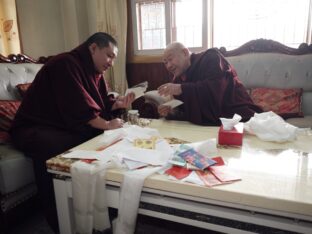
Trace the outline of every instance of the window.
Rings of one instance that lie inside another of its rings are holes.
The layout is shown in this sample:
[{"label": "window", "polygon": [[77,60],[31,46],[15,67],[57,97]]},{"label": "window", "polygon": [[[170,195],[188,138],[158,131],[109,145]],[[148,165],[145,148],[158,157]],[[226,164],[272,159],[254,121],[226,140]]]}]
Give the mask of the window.
[{"label": "window", "polygon": [[214,10],[215,14],[213,19],[214,25],[213,42],[213,46],[217,47],[224,46],[228,49],[234,49],[248,41],[260,38],[272,39],[292,47],[298,47],[300,43],[307,42],[307,35],[309,18],[309,6],[310,0],[232,0],[218,0],[214,2]]},{"label": "window", "polygon": [[219,47],[223,46],[229,49],[233,49],[251,40],[261,38],[272,39],[292,47],[298,47],[301,42],[311,43],[312,37],[311,33],[312,29],[312,15],[311,11],[312,5],[312,0],[206,0],[132,0],[132,11],[134,35],[134,46],[136,54],[158,54],[164,49],[166,45],[173,41],[179,41],[183,43],[194,51],[202,50],[212,47]]}]

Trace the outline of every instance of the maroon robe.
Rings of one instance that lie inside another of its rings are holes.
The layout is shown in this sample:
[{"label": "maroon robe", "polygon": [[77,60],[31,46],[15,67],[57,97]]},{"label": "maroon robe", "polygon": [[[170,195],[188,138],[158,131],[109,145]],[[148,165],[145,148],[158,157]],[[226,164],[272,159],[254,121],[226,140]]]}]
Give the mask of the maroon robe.
[{"label": "maroon robe", "polygon": [[238,78],[235,70],[217,50],[213,49],[209,49],[201,53],[191,55],[191,65],[183,76],[177,77],[173,82],[181,84],[182,94],[174,97],[184,102],[184,104],[180,107],[183,114],[183,119],[199,125],[220,125],[219,117],[232,118],[235,113],[236,113],[242,116],[243,121],[247,121],[253,116],[255,112],[262,112],[262,109],[253,103],[245,88]]},{"label": "maroon robe", "polygon": [[88,46],[84,43],[72,51],[55,56],[47,62],[37,74],[32,84],[28,90],[16,115],[11,130],[11,134],[12,140],[16,147],[33,159],[36,179],[39,190],[39,195],[44,201],[44,207],[46,214],[47,220],[53,229],[57,231],[57,222],[54,195],[51,175],[47,173],[45,161],[50,158],[67,150],[103,132],[102,130],[96,129],[87,124],[91,119],[100,116],[108,120],[114,117],[111,109],[113,102],[107,95],[106,85],[102,75],[97,74]]}]

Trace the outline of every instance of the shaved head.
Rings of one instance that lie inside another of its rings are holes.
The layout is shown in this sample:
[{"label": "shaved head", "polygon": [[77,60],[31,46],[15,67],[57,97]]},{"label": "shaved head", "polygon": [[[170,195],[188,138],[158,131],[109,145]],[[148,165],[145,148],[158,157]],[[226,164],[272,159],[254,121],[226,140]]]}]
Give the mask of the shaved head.
[{"label": "shaved head", "polygon": [[164,52],[164,54],[169,53],[167,52],[174,53],[178,53],[183,51],[184,50],[190,51],[187,49],[189,48],[187,48],[180,42],[173,42],[169,44],[168,44]]},{"label": "shaved head", "polygon": [[185,47],[182,43],[178,42],[174,42],[170,44],[169,44],[164,51],[163,58],[164,63],[168,71],[170,71],[175,77],[179,76],[185,72],[190,65],[190,59],[191,53],[188,48]]}]

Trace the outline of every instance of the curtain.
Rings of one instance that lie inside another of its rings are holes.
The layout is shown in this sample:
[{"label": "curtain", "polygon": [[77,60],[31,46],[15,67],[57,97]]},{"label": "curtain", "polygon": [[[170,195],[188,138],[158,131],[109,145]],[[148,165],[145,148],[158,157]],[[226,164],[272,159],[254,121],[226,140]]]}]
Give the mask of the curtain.
[{"label": "curtain", "polygon": [[106,32],[113,36],[117,40],[118,44],[118,54],[117,58],[113,67],[107,71],[105,75],[106,79],[113,91],[117,92],[120,94],[124,94],[127,88],[126,69],[126,47],[127,25],[127,1],[123,0],[97,0],[96,16],[97,26],[96,30],[99,31]]},{"label": "curtain", "polygon": [[0,0],[0,24],[1,22],[0,29],[0,53],[5,56],[6,56],[10,54],[17,54],[21,52],[19,36],[17,23],[16,6],[15,1],[9,0]]}]

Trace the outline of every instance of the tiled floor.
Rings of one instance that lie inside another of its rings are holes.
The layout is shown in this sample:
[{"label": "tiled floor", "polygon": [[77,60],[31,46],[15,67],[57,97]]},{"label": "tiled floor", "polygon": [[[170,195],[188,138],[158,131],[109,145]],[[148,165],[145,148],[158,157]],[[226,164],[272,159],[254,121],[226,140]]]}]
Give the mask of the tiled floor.
[{"label": "tiled floor", "polygon": [[[135,234],[184,234],[189,233],[193,234],[200,233],[215,233],[211,232],[181,224],[177,225],[175,223],[139,215],[138,217],[138,221]],[[9,231],[8,234],[55,234],[50,228],[47,223],[42,213],[37,210],[35,210]]]},{"label": "tiled floor", "polygon": [[38,210],[34,210],[32,213],[23,220],[17,224],[10,230],[8,234],[54,234],[54,233],[48,225],[44,217]]}]

